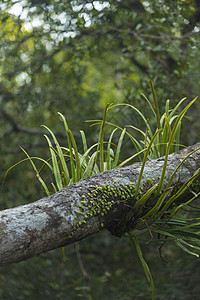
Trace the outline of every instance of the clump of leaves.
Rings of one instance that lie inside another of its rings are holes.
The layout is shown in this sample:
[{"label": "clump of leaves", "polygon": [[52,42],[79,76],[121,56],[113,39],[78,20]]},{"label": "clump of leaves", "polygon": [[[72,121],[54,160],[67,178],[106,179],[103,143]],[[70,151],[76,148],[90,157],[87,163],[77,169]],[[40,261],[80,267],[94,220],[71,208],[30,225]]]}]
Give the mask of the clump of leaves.
[{"label": "clump of leaves", "polygon": [[[198,256],[193,250],[200,251],[200,222],[197,222],[200,218],[192,218],[188,219],[176,215],[178,212],[197,198],[199,194],[194,193],[194,197],[185,203],[178,206],[172,206],[176,199],[182,195],[192,184],[199,173],[199,169],[175,194],[171,195],[173,178],[185,160],[191,153],[181,162],[170,178],[167,186],[163,188],[164,181],[167,169],[168,157],[170,153],[180,150],[180,137],[182,120],[188,110],[197,98],[193,99],[180,113],[178,110],[185,100],[185,98],[181,99],[177,105],[171,110],[169,106],[169,99],[166,102],[164,115],[160,116],[159,107],[152,81],[150,83],[153,99],[153,106],[147,97],[143,95],[151,110],[153,115],[156,120],[156,128],[153,128],[143,113],[134,106],[129,104],[106,105],[102,120],[93,120],[93,125],[99,125],[99,135],[97,143],[88,147],[87,140],[84,132],[80,130],[83,152],[81,153],[78,149],[77,144],[64,116],[60,112],[58,114],[65,127],[67,139],[67,147],[61,146],[52,130],[43,125],[49,135],[44,135],[47,141],[51,157],[47,160],[37,157],[30,157],[28,153],[22,148],[26,158],[16,164],[9,169],[6,174],[17,165],[28,160],[32,165],[38,179],[42,185],[47,195],[51,194],[52,190],[42,178],[41,175],[44,168],[48,168],[53,175],[53,181],[51,184],[54,192],[58,191],[72,183],[107,170],[118,168],[130,163],[137,157],[143,156],[141,168],[138,179],[135,196],[137,200],[134,207],[140,213],[152,194],[158,199],[155,205],[146,213],[140,216],[143,225],[139,224],[129,233],[129,240],[137,252],[147,278],[152,287],[153,300],[155,297],[153,280],[149,269],[145,261],[136,235],[134,230],[141,229],[157,233],[167,237],[174,242],[185,251],[193,255]],[[127,106],[140,116],[146,126],[145,132],[131,124],[122,128],[106,120],[107,114],[111,110],[121,106]],[[164,162],[160,180],[153,185],[149,189],[144,195],[140,196],[140,190],[143,173],[147,160],[161,157],[164,156]],[[122,150],[125,135],[129,138],[137,153],[121,161],[120,154]],[[143,140],[136,139],[129,129],[139,132],[143,138]],[[107,140],[105,140],[105,131],[107,127],[112,130]],[[35,160],[39,160],[43,163],[40,169],[36,168]],[[118,142],[114,144],[113,139],[118,132]],[[127,222],[132,216],[128,214],[127,218]]]}]

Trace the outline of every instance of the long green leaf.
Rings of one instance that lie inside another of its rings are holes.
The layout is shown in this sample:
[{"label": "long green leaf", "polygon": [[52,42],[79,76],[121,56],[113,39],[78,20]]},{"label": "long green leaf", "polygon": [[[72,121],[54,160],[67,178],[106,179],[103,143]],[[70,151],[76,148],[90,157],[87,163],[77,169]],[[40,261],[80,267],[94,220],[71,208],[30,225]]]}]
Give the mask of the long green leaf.
[{"label": "long green leaf", "polygon": [[[3,180],[2,185],[3,185],[6,178],[9,172],[14,168],[24,162],[29,161],[30,161],[30,159],[31,158],[31,160],[36,159],[37,160],[41,161],[46,165],[48,166],[51,171],[52,171],[52,166],[48,163],[49,162],[39,157],[31,157],[29,158],[28,157],[24,159],[15,164],[8,169],[5,174]],[[38,173],[40,174],[40,170]]]},{"label": "long green leaf", "polygon": [[[104,114],[100,130],[99,137],[98,145],[97,150],[97,156],[99,151],[100,170],[100,172],[103,172],[104,170],[104,134],[106,121],[106,117],[109,106],[109,104],[107,104],[104,111]],[[97,160],[97,157],[96,158]],[[96,160],[95,161],[96,163]]]},{"label": "long green leaf", "polygon": [[[97,155],[95,151],[90,158],[89,161],[89,162],[85,171],[83,175],[83,178],[85,178],[89,177],[95,173],[92,172],[94,172],[96,157],[96,156]],[[101,171],[99,170],[98,170],[99,172],[98,173]]]},{"label": "long green leaf", "polygon": [[73,151],[72,142],[70,137],[69,128],[66,120],[64,116],[59,112],[58,113],[58,114],[61,118],[62,122],[63,121],[67,136],[68,145],[70,153],[70,163],[71,167],[72,179],[74,183],[76,181],[75,176],[76,176],[75,173],[75,167],[74,160]]},{"label": "long green leaf", "polygon": [[145,153],[141,168],[138,178],[136,189],[136,195],[137,195],[139,191],[142,178],[143,174],[143,173],[145,166],[148,156],[148,155],[153,144],[156,137],[161,131],[161,129],[159,129],[159,131],[158,129],[152,138]]},{"label": "long green leaf", "polygon": [[47,187],[47,186],[41,177],[38,171],[36,166],[33,162],[31,158],[27,152],[21,147],[20,147],[24,153],[25,153],[29,160],[34,170],[35,170],[37,179],[39,180],[43,187],[48,197],[49,195],[50,197],[50,193],[48,188]]},{"label": "long green leaf", "polygon": [[200,147],[197,148],[189,153],[188,155],[183,158],[185,159],[182,159],[182,160],[176,168],[175,170],[170,177],[170,178],[167,184],[166,189],[170,187],[171,186],[175,175],[180,168],[183,163],[184,163],[187,158],[200,149]]},{"label": "long green leaf", "polygon": [[186,99],[186,97],[182,98],[174,108],[175,109],[172,109],[171,113],[169,115],[169,119],[173,118],[172,117],[176,112],[180,106]]},{"label": "long green leaf", "polygon": [[85,134],[83,130],[80,130],[81,137],[82,139],[83,149],[84,153],[86,153],[88,149],[87,142],[87,140]]},{"label": "long green leaf", "polygon": [[120,163],[117,167],[120,168],[127,164],[127,163],[131,163],[129,162],[134,159],[136,157],[143,153],[148,149],[146,148],[142,150],[131,156]]},{"label": "long green leaf", "polygon": [[[142,148],[140,144],[137,140],[137,139],[133,137],[130,133],[126,131],[126,135],[129,137],[133,144],[137,152],[140,150],[138,149],[142,150]],[[125,129],[117,125],[110,122],[107,122],[106,120],[106,125],[112,126],[120,130],[121,131],[122,131],[124,130]]]},{"label": "long green leaf", "polygon": [[[154,87],[152,80],[150,80],[150,85],[151,91],[153,98],[155,111],[156,115],[156,119],[157,127],[158,130],[161,129],[160,119],[160,115],[158,103]],[[154,149],[158,152],[159,156],[161,155],[160,149],[161,137],[159,133],[157,136],[157,139],[158,149]]]},{"label": "long green leaf", "polygon": [[118,144],[115,155],[115,158],[113,164],[113,168],[116,168],[118,164],[119,160],[119,157],[121,149],[122,144],[126,130],[125,127],[121,134],[119,139]]},{"label": "long green leaf", "polygon": [[157,184],[153,185],[150,189],[149,187],[148,191],[135,203],[134,208],[137,209],[139,208],[141,210],[145,204],[146,202],[152,194],[157,189],[158,185],[159,184]]},{"label": "long green leaf", "polygon": [[59,168],[58,163],[55,152],[54,152],[52,144],[48,136],[46,135],[43,136],[46,138],[46,139],[48,143],[50,152],[51,153],[53,168],[53,172],[57,187],[58,190],[60,190],[65,186],[63,186],[61,173]]},{"label": "long green leaf", "polygon": [[168,146],[166,152],[164,161],[163,168],[160,180],[159,185],[157,192],[157,193],[161,193],[160,192],[162,188],[166,172],[168,160],[168,157],[170,152],[171,144],[173,143],[176,132],[179,124],[181,120],[187,111],[191,106],[197,99],[197,97],[196,97],[187,105],[179,115],[176,121],[172,130],[171,136],[169,140]]},{"label": "long green leaf", "polygon": [[131,244],[134,249],[136,249],[137,253],[139,258],[144,271],[147,279],[151,286],[152,290],[152,299],[155,300],[155,293],[154,282],[149,268],[144,258],[138,241],[136,237],[136,236],[131,233],[129,233],[129,239]]},{"label": "long green leaf", "polygon": [[190,253],[188,254],[198,257],[200,256],[198,254],[194,252],[189,250],[189,249],[184,246],[183,245],[180,240],[175,240],[175,242],[177,245],[178,246],[184,251],[187,253]]},{"label": "long green leaf", "polygon": [[150,100],[142,93],[141,94],[147,102],[151,109],[155,117],[156,117],[156,113],[152,105],[151,104]]},{"label": "long green leaf", "polygon": [[75,176],[75,181],[79,181],[81,178],[81,169],[80,164],[79,155],[76,143],[72,133],[70,129],[69,132],[70,136],[73,146],[74,152],[76,165]]},{"label": "long green leaf", "polygon": [[144,122],[147,128],[148,128],[148,132],[150,133],[150,137],[152,137],[153,136],[152,131],[147,119],[145,117],[140,111],[141,110],[138,110],[135,106],[128,104],[117,104],[112,106],[108,109],[111,109],[115,107],[122,106],[126,106],[131,108],[135,111],[137,112]]},{"label": "long green leaf", "polygon": [[170,198],[165,204],[162,208],[158,213],[153,221],[155,221],[155,220],[160,218],[163,214],[175,200],[179,197],[187,190],[194,180],[199,174],[199,168],[192,177],[185,182],[177,192],[176,194],[171,197]]},{"label": "long green leaf", "polygon": [[60,160],[63,171],[65,185],[67,186],[69,183],[70,178],[68,169],[65,159],[62,149],[59,144],[54,134],[47,126],[43,125],[43,127],[49,131],[51,135],[56,146],[56,148],[58,152],[58,156]]},{"label": "long green leaf", "polygon": [[188,201],[177,206],[170,215],[170,218],[172,218],[178,211],[179,210],[188,205],[196,199],[197,199],[197,198],[200,194],[200,192],[197,194],[189,200]]},{"label": "long green leaf", "polygon": [[147,213],[143,216],[141,217],[144,219],[148,218],[154,215],[159,209],[168,195],[171,193],[172,188],[170,189],[165,190],[159,198],[154,207]]},{"label": "long green leaf", "polygon": [[110,135],[107,147],[107,170],[110,170],[112,166],[112,160],[114,159],[111,159],[111,144],[114,133],[117,131],[117,128],[115,128]]},{"label": "long green leaf", "polygon": [[153,98],[155,111],[156,115],[157,127],[157,129],[160,129],[161,127],[160,120],[160,116],[158,103],[155,91],[152,80],[150,80],[150,85]]}]

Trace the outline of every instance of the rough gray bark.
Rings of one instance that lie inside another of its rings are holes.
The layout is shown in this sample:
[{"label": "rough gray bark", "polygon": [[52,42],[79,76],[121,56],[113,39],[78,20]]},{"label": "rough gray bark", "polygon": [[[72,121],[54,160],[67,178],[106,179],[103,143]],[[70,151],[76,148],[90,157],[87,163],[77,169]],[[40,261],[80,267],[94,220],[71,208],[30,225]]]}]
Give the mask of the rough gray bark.
[{"label": "rough gray bark", "polygon": [[[87,201],[82,214],[77,221],[78,211],[84,196],[91,192],[93,186],[103,187],[106,183],[110,186],[125,187],[132,183],[136,185],[141,166],[141,163],[130,166],[101,173],[80,181],[65,188],[49,197],[44,198],[32,203],[14,208],[4,210],[0,212],[0,266],[11,263],[17,262],[50,250],[76,242],[103,229],[102,225],[113,233],[119,236],[117,229],[116,229],[120,219],[124,217],[130,210],[130,206],[136,201],[132,196],[126,206],[126,199],[119,205],[115,205],[117,199],[111,195],[108,197],[112,198],[114,203],[106,216],[91,215],[80,227],[76,225],[78,221],[83,219],[88,212],[89,197],[87,196]],[[200,150],[197,150],[186,159],[174,178],[173,185],[180,185],[185,183],[200,167]],[[149,177],[154,183],[159,182],[163,166],[164,158],[148,161],[145,167],[141,185],[144,194],[150,186],[147,184]],[[168,164],[167,171],[163,187],[167,184],[169,178],[181,161],[192,151],[200,147],[200,143],[189,147],[176,153],[171,154],[168,159]]]}]

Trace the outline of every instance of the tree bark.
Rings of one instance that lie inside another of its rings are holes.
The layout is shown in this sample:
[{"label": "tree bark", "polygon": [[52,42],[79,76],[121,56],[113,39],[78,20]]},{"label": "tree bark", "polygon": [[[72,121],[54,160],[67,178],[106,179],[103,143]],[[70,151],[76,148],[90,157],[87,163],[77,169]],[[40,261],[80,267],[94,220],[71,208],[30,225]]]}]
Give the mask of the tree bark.
[{"label": "tree bark", "polygon": [[[0,266],[20,261],[50,250],[70,244],[85,238],[103,229],[107,229],[117,236],[121,236],[127,231],[134,227],[138,220],[139,216],[134,215],[133,206],[136,200],[133,190],[136,185],[141,167],[141,162],[130,166],[108,171],[95,175],[71,185],[52,195],[44,198],[32,203],[13,208],[0,211]],[[197,149],[197,151],[188,156],[174,176],[172,186],[182,186],[200,167],[200,143],[194,145],[172,154],[168,158],[168,165],[163,187],[166,187],[168,181],[171,175],[188,154]],[[159,182],[161,176],[164,158],[151,160],[146,163],[141,183],[142,192],[139,195],[140,198],[149,188],[149,179],[151,179],[151,185]],[[122,220],[131,212],[133,213],[132,222],[127,226],[122,227]],[[157,199],[155,198],[149,202],[148,211],[155,205]],[[189,188],[185,195],[178,201],[184,201],[191,192]],[[199,177],[196,178],[196,184],[198,190]]]}]

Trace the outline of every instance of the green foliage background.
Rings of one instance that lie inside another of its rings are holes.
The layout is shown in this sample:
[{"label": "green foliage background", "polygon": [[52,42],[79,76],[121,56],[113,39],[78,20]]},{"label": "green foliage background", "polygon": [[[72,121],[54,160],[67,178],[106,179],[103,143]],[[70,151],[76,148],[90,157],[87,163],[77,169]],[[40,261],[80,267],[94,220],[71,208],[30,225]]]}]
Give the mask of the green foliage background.
[{"label": "green foliage background", "polygon": [[[140,93],[150,96],[149,79],[153,80],[156,89],[158,101],[163,113],[165,100],[169,99],[174,106],[183,96],[191,99],[200,94],[199,70],[200,64],[200,9],[198,0],[185,0],[171,1],[163,0],[141,1],[137,0],[79,1],[58,1],[54,0],[40,1],[13,1],[7,0],[0,3],[0,55],[1,59],[0,72],[0,133],[1,143],[0,152],[1,180],[9,167],[25,157],[19,145],[32,155],[48,158],[47,145],[43,136],[44,130],[38,126],[43,123],[54,130],[60,138],[60,144],[66,145],[61,122],[57,118],[57,110],[64,114],[77,140],[80,138],[78,131],[83,128],[91,143],[97,141],[97,130],[95,126],[90,128],[85,120],[102,118],[104,106],[108,103],[126,102],[134,105],[144,112],[146,118],[151,115]],[[127,299],[151,299],[150,291],[146,287],[146,281],[140,266],[126,238],[118,240],[103,232],[80,243],[80,252],[90,280],[85,280],[80,270],[79,262],[73,246],[67,248],[67,259],[64,264],[60,249],[22,263],[0,269],[0,299],[45,299]],[[197,299],[200,293],[197,281],[199,275],[197,258],[186,257],[182,254],[182,261],[179,252],[169,245],[162,250],[172,263],[166,264],[161,260],[156,247],[144,245],[143,250],[152,269],[157,289],[158,299]],[[1,190],[0,205],[1,209],[31,202],[45,195],[39,184],[35,180],[31,167],[27,164],[18,167],[10,174]],[[199,131],[199,105],[197,101],[190,111],[190,118],[185,120],[182,142],[189,145],[198,141]],[[138,116],[131,113],[125,108],[109,116],[110,120],[123,127],[128,122],[142,127]],[[124,144],[124,153],[133,154],[129,144]]]}]

